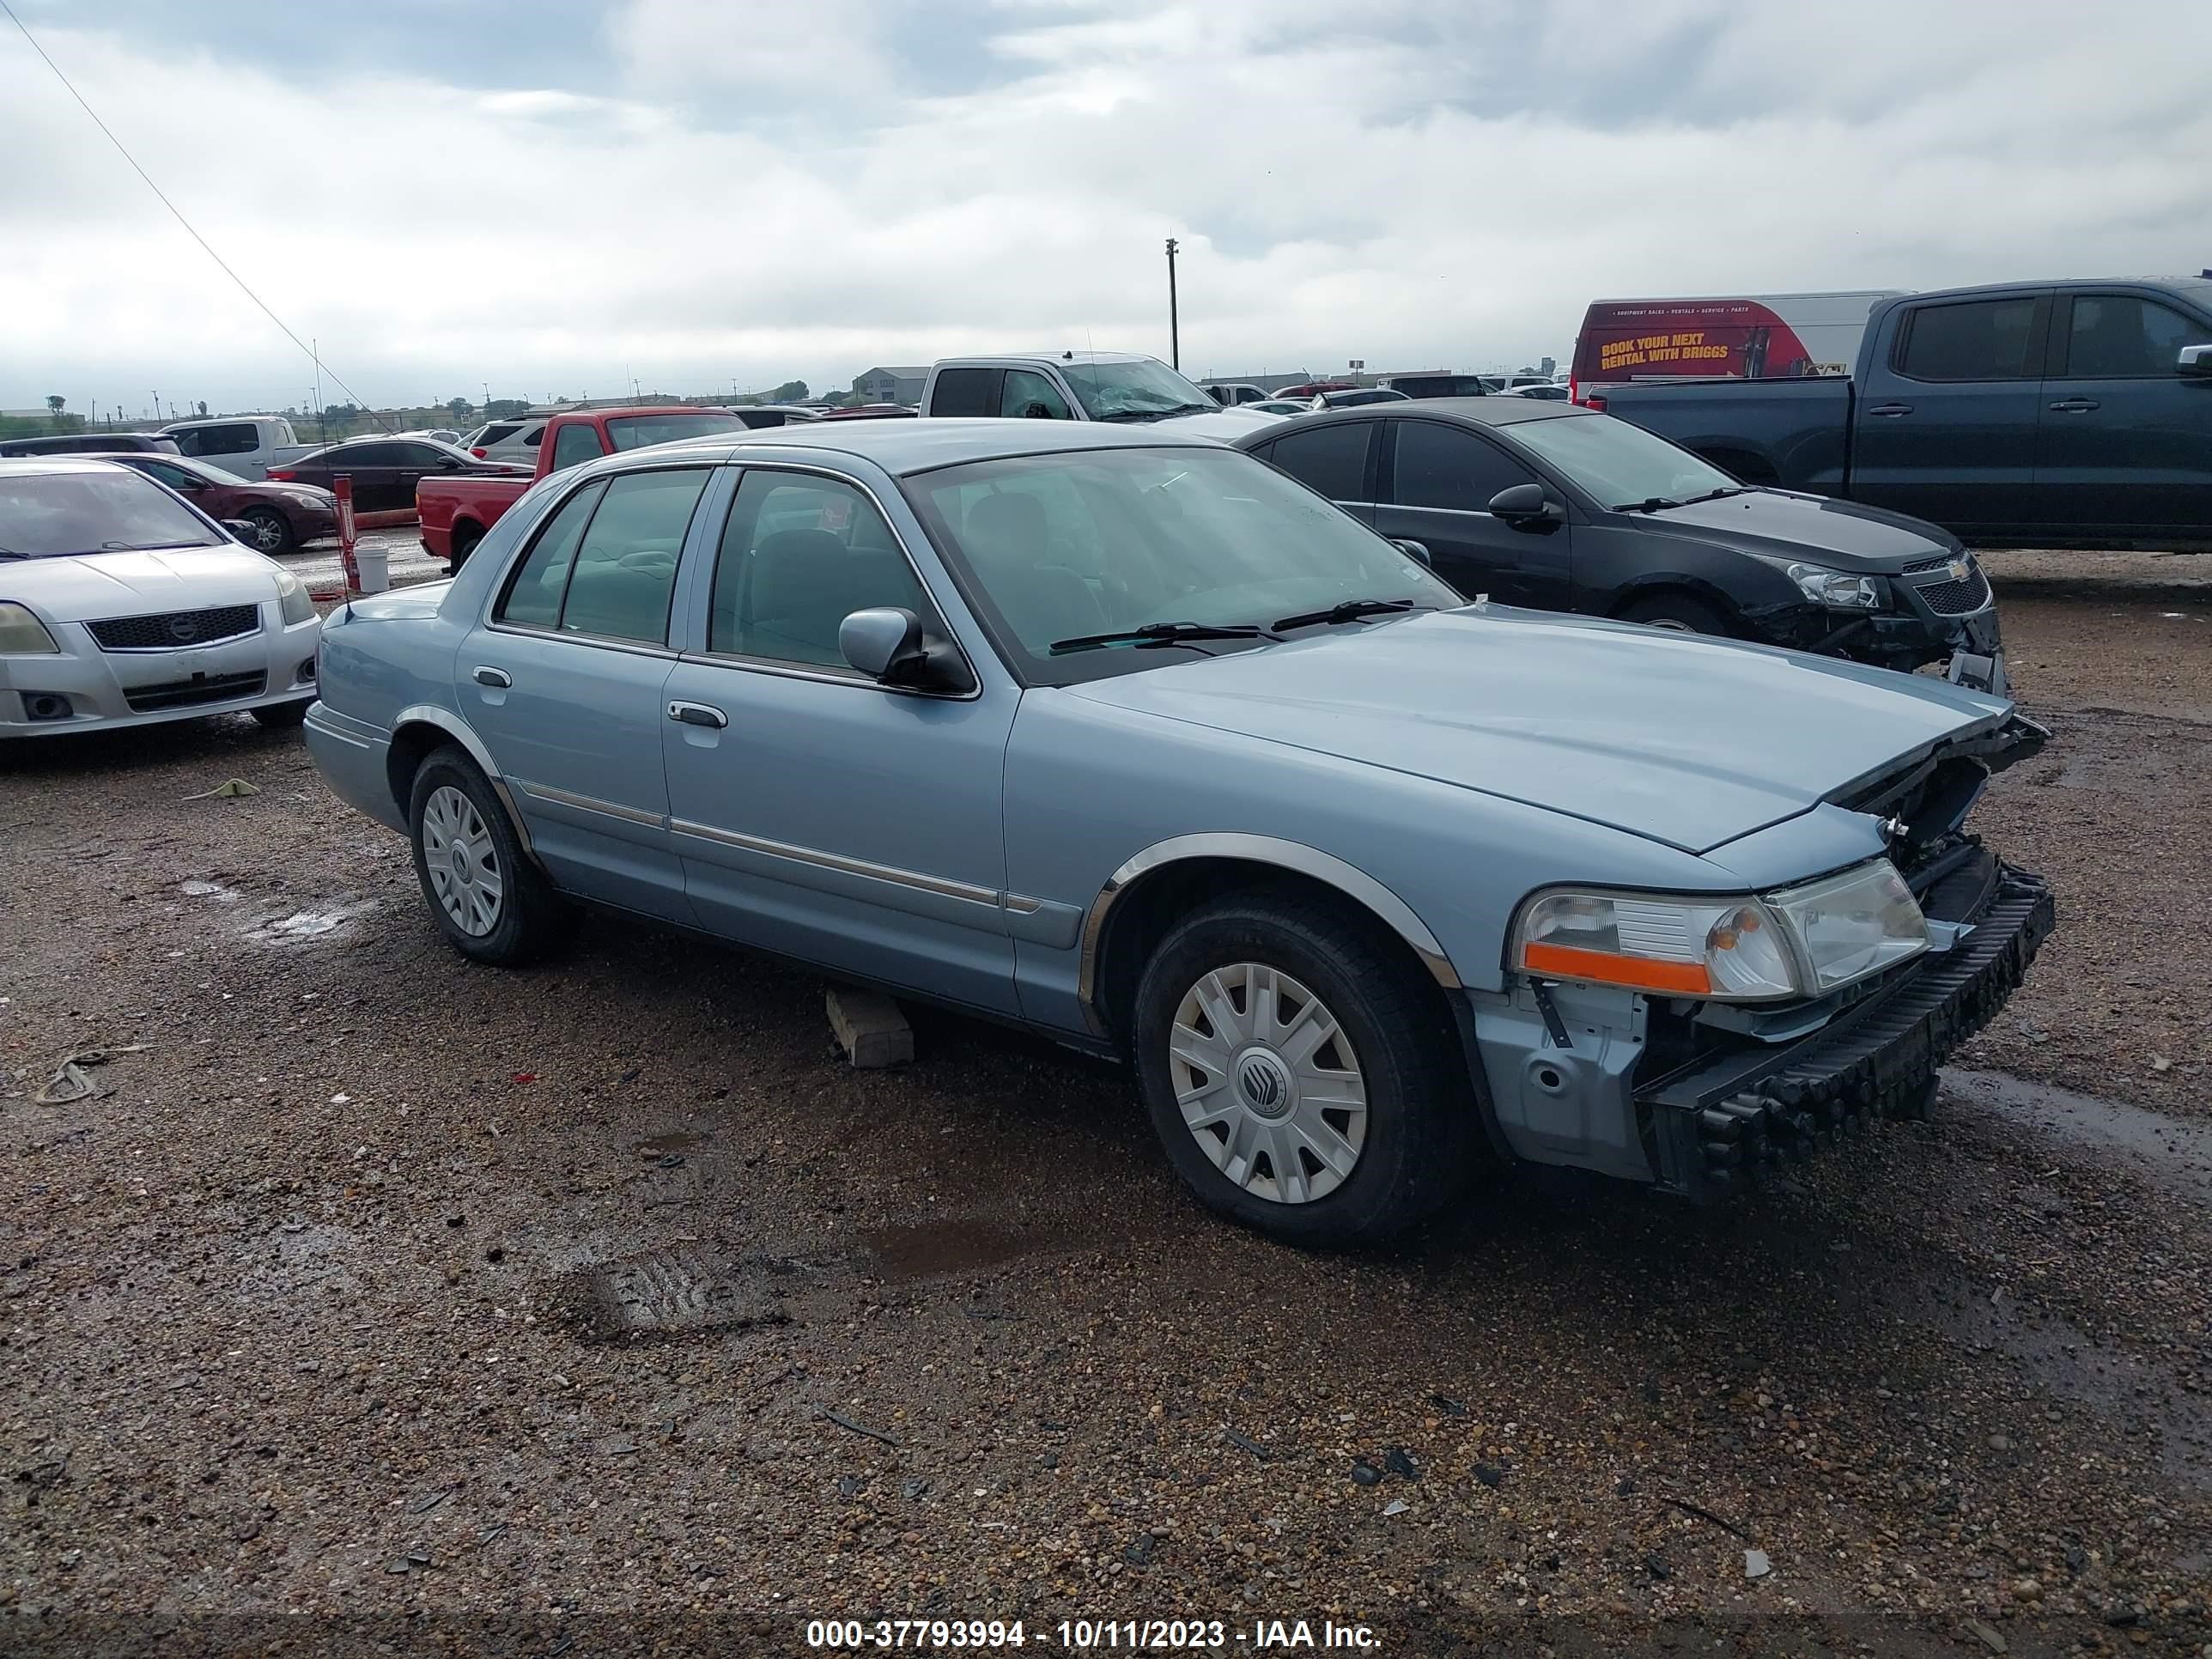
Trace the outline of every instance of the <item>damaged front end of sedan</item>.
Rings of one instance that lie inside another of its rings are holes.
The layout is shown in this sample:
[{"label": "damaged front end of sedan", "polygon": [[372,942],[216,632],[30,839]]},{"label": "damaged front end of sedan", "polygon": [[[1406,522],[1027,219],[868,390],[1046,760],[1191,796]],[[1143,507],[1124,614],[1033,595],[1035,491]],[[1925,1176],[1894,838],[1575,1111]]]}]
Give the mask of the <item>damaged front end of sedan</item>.
[{"label": "damaged front end of sedan", "polygon": [[1474,1002],[1472,1021],[1501,1149],[1530,1162],[1590,1170],[1689,1198],[1716,1197],[1867,1127],[1878,1116],[1922,1117],[1935,1096],[1936,1068],[2002,1008],[2056,924],[2053,899],[2041,878],[2004,864],[1966,825],[1990,776],[2039,752],[2049,732],[2014,711],[1832,791],[1816,811],[1847,814],[1877,830],[1884,852],[1814,881],[1727,897],[1565,892],[1533,896],[1516,927],[1505,993]]}]

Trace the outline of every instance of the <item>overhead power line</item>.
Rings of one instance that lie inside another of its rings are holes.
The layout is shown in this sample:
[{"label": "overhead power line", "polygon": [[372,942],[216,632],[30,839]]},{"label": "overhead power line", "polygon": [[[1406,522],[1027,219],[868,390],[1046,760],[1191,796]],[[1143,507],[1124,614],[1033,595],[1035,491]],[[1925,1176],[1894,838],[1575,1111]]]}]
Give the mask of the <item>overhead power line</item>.
[{"label": "overhead power line", "polygon": [[154,180],[40,45],[7,0],[0,0],[0,7],[32,48],[155,196],[230,280],[306,355],[330,374],[331,379],[353,402],[386,431],[392,429],[365,404],[307,342],[303,341],[222,257]]}]

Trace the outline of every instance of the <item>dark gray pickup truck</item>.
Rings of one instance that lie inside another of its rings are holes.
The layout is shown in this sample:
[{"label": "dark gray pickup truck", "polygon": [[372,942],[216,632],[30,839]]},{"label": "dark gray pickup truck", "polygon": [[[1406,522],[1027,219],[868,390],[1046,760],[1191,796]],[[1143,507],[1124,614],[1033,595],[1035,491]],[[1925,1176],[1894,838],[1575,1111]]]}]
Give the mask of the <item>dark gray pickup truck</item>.
[{"label": "dark gray pickup truck", "polygon": [[1969,541],[2136,542],[2162,546],[2212,545],[2212,279],[2147,278],[2014,284],[1917,293],[1883,301],[1872,309],[1854,374],[1847,377],[1636,382],[1607,386],[1587,401],[1695,451],[1742,480],[1866,502],[1932,520]]}]

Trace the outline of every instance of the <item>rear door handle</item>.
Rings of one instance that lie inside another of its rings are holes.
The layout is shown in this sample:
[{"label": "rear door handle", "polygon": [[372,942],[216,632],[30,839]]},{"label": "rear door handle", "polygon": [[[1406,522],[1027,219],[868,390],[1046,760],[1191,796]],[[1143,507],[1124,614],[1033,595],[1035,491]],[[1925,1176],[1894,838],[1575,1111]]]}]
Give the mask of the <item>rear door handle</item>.
[{"label": "rear door handle", "polygon": [[502,689],[512,688],[511,676],[505,671],[495,666],[480,665],[471,670],[471,677],[478,684],[484,686]]},{"label": "rear door handle", "polygon": [[1909,404],[1892,403],[1873,407],[1866,411],[1870,415],[1878,416],[1894,417],[1911,413],[1912,406]]},{"label": "rear door handle", "polygon": [[2100,406],[2097,401],[2081,398],[2074,398],[2049,404],[2049,409],[2055,412],[2086,412],[2096,410]]},{"label": "rear door handle", "polygon": [[673,700],[668,705],[668,716],[673,721],[720,730],[727,727],[727,717],[720,709],[701,703]]}]

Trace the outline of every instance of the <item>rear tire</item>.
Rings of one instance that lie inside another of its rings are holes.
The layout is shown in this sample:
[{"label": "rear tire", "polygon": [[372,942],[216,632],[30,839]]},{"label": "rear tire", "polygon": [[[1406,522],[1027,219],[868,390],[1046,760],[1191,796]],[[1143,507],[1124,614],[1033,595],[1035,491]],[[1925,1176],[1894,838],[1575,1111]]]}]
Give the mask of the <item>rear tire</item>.
[{"label": "rear tire", "polygon": [[448,574],[458,574],[482,538],[483,532],[472,527],[465,526],[455,529],[451,537]]},{"label": "rear tire", "polygon": [[1459,1192],[1471,1164],[1475,1101],[1450,1015],[1417,966],[1370,923],[1305,894],[1261,891],[1222,899],[1193,912],[1166,935],[1148,963],[1136,990],[1132,1030],[1139,1087],[1170,1161],[1201,1203],[1233,1219],[1296,1245],[1331,1248],[1384,1239],[1413,1227]]},{"label": "rear tire", "polygon": [[1663,629],[1722,637],[1732,637],[1735,631],[1723,614],[1711,604],[1685,593],[1666,592],[1638,601],[1621,610],[1616,619]]},{"label": "rear tire", "polygon": [[526,856],[497,793],[463,749],[448,744],[433,752],[416,772],[410,799],[410,838],[417,878],[434,918],[453,947],[474,960],[504,967],[519,966],[545,956],[567,941],[577,913]]},{"label": "rear tire", "polygon": [[278,510],[267,507],[253,507],[243,511],[238,517],[254,526],[256,550],[270,556],[294,551],[298,544],[297,538],[288,519]]}]

